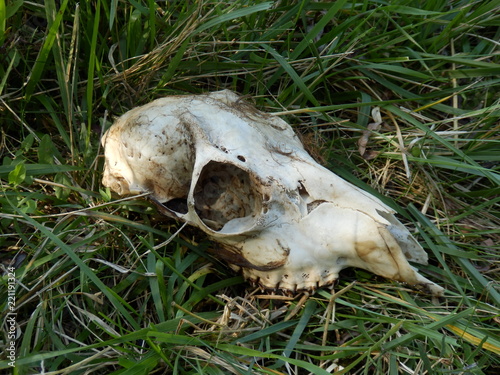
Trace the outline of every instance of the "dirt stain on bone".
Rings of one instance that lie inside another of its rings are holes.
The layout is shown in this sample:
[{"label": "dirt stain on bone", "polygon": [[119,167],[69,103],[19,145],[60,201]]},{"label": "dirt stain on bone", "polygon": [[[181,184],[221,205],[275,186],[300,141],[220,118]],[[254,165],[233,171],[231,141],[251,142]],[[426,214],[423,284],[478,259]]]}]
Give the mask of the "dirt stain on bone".
[{"label": "dirt stain on bone", "polygon": [[270,271],[283,266],[286,262],[286,257],[275,261],[271,261],[266,264],[258,265],[251,263],[242,253],[242,249],[235,246],[231,246],[226,244],[216,244],[213,248],[209,248],[208,252],[230,263],[244,268],[257,270],[258,271]]},{"label": "dirt stain on bone", "polygon": [[361,259],[366,260],[366,259],[371,253],[375,252],[378,248],[377,244],[373,241],[365,241],[361,242],[355,242],[355,249],[357,254]]}]

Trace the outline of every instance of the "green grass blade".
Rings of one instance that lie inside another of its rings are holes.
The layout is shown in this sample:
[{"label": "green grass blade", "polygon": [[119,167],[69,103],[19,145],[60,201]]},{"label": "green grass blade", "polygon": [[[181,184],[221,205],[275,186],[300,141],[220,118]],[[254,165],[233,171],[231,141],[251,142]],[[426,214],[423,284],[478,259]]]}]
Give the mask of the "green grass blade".
[{"label": "green grass blade", "polygon": [[[0,45],[2,45],[4,41],[5,37],[6,25],[6,20],[7,16],[6,11],[6,7],[5,0],[0,0]],[[1,89],[0,92],[1,94]]]},{"label": "green grass blade", "polygon": [[59,10],[48,32],[47,36],[36,60],[29,77],[25,90],[25,96],[27,101],[29,101],[35,89],[41,78],[57,35],[60,26],[69,0],[64,0],[61,5]]},{"label": "green grass blade", "polygon": [[305,36],[293,51],[290,56],[290,60],[294,60],[298,58],[303,52],[306,48],[310,48],[314,41],[317,37],[324,29],[329,22],[334,19],[338,12],[344,7],[348,0],[339,0],[327,5],[329,9],[328,9],[323,17],[317,22],[314,25],[311,29]]},{"label": "green grass blade", "polygon": [[487,169],[482,168],[479,164],[466,155],[463,151],[457,148],[450,142],[446,140],[439,135],[435,132],[429,130],[429,128],[413,117],[392,105],[384,107],[389,110],[399,117],[403,118],[410,123],[414,125],[422,131],[428,136],[436,140],[440,144],[444,146],[448,149],[455,155],[459,156],[473,168],[477,170],[482,170],[487,178],[496,183],[500,185],[500,175]]},{"label": "green grass blade", "polygon": [[87,127],[85,143],[88,146],[90,142],[90,137],[91,131],[93,106],[94,90],[94,79],[96,71],[97,61],[97,45],[98,35],[100,34],[99,29],[101,6],[101,0],[97,0],[95,7],[95,12],[93,22],[92,36],[90,45],[88,66],[87,75],[86,100],[87,102]]},{"label": "green grass blade", "polygon": [[220,344],[216,347],[219,349],[233,354],[253,357],[258,358],[270,358],[275,359],[286,362],[304,369],[316,375],[326,375],[331,373],[319,367],[308,362],[291,358],[287,358],[281,355],[271,354],[273,353],[267,353],[252,349],[244,347],[227,344]]},{"label": "green grass blade", "polygon": [[158,82],[158,87],[162,87],[168,84],[174,75],[181,62],[183,57],[191,42],[190,38],[187,38],[181,45],[176,53],[172,59],[171,59],[169,64],[159,83]]},{"label": "green grass blade", "polygon": [[263,3],[243,8],[214,18],[201,25],[195,30],[195,34],[197,34],[219,25],[235,19],[248,16],[254,13],[264,11],[270,8],[274,4],[269,1]]},{"label": "green grass blade", "polygon": [[304,331],[308,325],[311,318],[316,309],[317,306],[314,300],[309,300],[306,304],[304,310],[300,319],[295,327],[294,331],[291,336],[284,350],[282,355],[286,357],[291,357],[291,355],[294,350],[296,345],[299,341],[302,336]]},{"label": "green grass blade", "polygon": [[125,302],[100,280],[96,275],[80,258],[71,247],[66,244],[50,230],[33,219],[20,211],[17,212],[35,228],[52,241],[56,245],[62,249],[66,254],[81,270],[104,294],[115,307],[123,316],[132,327],[137,330],[139,326],[137,322],[127,310]]},{"label": "green grass blade", "polygon": [[262,44],[262,48],[271,54],[275,60],[279,63],[286,73],[291,77],[293,81],[297,86],[298,90],[301,93],[298,95],[303,95],[315,106],[319,106],[319,102],[314,96],[302,78],[298,74],[285,58],[278,53],[275,49],[268,45]]},{"label": "green grass blade", "polygon": [[148,0],[149,16],[149,35],[150,49],[154,48],[155,41],[157,33],[156,24],[156,4],[155,0]]},{"label": "green grass blade", "polygon": [[109,11],[109,29],[112,30],[116,17],[117,12],[118,0],[111,0]]},{"label": "green grass blade", "polygon": [[[462,268],[464,272],[468,275],[475,284],[478,291],[483,291],[487,297],[492,299],[496,306],[500,308],[500,293],[497,292],[494,287],[471,263],[468,259],[458,256],[453,258]],[[431,234],[433,239],[452,250],[456,249],[452,242],[434,225],[411,204],[409,207],[410,212],[418,219]],[[434,254],[439,258],[440,258],[440,254]]]}]

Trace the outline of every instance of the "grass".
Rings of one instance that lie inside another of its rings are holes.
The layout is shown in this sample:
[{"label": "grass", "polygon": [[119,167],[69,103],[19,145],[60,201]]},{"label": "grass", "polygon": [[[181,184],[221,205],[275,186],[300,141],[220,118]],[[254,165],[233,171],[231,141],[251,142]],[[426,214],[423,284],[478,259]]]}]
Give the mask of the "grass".
[{"label": "grass", "polygon": [[[0,0],[0,118],[1,128],[0,259],[2,263],[0,296],[15,290],[15,300],[1,298],[0,371],[18,374],[386,374],[497,374],[500,369],[499,213],[500,109],[500,4],[496,1],[370,1],[213,1],[95,0],[91,2]],[[142,197],[118,198],[100,185],[103,161],[100,137],[119,114],[164,95],[207,92],[224,88],[235,90],[266,112],[278,113],[294,127],[314,156],[335,173],[382,198],[400,214],[430,255],[430,265],[419,270],[448,290],[439,302],[404,286],[357,269],[346,269],[333,289],[324,288],[311,295],[290,297],[266,293],[254,288],[205,252],[212,245],[201,233],[160,216]],[[380,107],[382,127],[367,133],[373,107]],[[7,356],[11,340],[15,348],[15,367]],[[358,140],[364,135],[367,142],[363,154],[359,153]],[[8,275],[14,270],[15,282]]]}]

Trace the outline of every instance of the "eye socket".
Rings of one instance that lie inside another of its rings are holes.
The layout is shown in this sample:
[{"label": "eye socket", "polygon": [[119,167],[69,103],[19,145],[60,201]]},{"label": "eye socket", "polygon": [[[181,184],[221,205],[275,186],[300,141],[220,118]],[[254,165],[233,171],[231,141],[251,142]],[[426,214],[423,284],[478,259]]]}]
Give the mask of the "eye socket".
[{"label": "eye socket", "polygon": [[234,165],[230,164],[211,161],[204,167],[196,184],[194,195],[195,207],[199,216],[207,226],[214,230],[219,231],[231,220],[249,217],[255,217],[261,212],[262,204],[262,195],[255,184],[251,175],[246,171]]}]

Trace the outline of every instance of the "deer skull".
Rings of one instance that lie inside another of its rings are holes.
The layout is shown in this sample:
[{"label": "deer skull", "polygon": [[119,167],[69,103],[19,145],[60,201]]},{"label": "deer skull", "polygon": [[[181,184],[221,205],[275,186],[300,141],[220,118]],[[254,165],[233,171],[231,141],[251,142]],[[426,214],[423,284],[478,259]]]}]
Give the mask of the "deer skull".
[{"label": "deer skull", "polygon": [[202,229],[218,244],[216,255],[228,262],[233,269],[241,270],[246,278],[266,287],[293,291],[314,289],[334,282],[338,277],[339,271],[350,266],[362,268],[388,278],[427,288],[434,295],[442,295],[443,289],[417,273],[408,260],[426,265],[427,255],[405,227],[394,216],[392,210],[376,198],[345,181],[315,162],[305,150],[290,126],[279,118],[259,111],[232,92],[226,90],[203,95],[165,97],[129,111],[119,118],[104,136],[105,162],[103,184],[121,195],[148,192],[163,213]]}]

